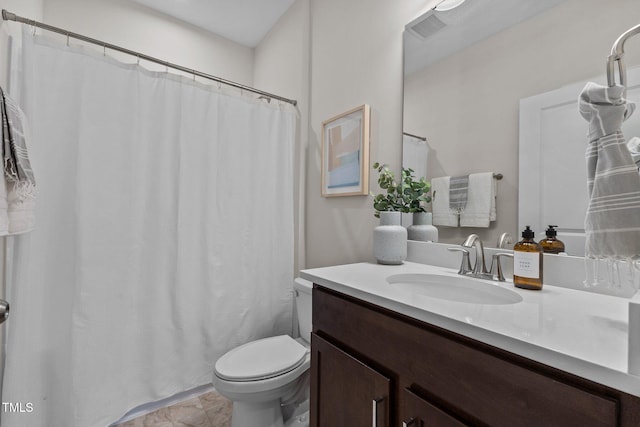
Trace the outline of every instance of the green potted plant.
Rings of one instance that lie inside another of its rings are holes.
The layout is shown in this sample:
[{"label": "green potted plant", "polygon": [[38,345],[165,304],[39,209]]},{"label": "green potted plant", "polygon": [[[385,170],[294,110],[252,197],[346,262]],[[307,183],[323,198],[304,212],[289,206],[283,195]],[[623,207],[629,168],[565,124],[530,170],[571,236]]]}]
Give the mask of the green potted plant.
[{"label": "green potted plant", "polygon": [[423,176],[416,180],[413,175],[414,171],[410,168],[402,168],[402,192],[405,203],[405,209],[401,212],[412,213],[422,213],[426,212],[425,205],[431,201],[431,196],[428,194],[431,188],[430,182],[426,181]]},{"label": "green potted plant", "polygon": [[426,212],[424,205],[430,202],[431,198],[428,194],[431,187],[429,182],[423,177],[416,180],[413,175],[414,171],[410,168],[402,168],[401,181],[396,181],[393,171],[385,164],[382,165],[377,162],[372,165],[379,172],[378,184],[385,192],[374,196],[373,205],[376,217],[380,218],[380,212],[391,211],[391,212],[412,213]]},{"label": "green potted plant", "polygon": [[387,165],[376,162],[372,166],[379,172],[378,183],[383,192],[373,196],[374,215],[380,219],[380,225],[374,228],[373,245],[374,256],[379,264],[402,264],[407,255],[407,243],[408,230],[401,226],[402,213],[412,213],[425,212],[424,204],[429,202],[431,198],[427,195],[431,185],[422,178],[415,180],[413,176],[413,169],[403,167],[401,179],[397,182],[393,172]]},{"label": "green potted plant", "polygon": [[422,177],[416,181],[413,175],[413,170],[409,168],[402,168],[402,177],[403,185],[402,192],[405,203],[405,208],[402,212],[412,213],[412,225],[407,227],[408,239],[411,240],[438,242],[438,229],[432,225],[432,213],[426,211],[425,205],[431,201],[431,196],[428,194],[431,188],[431,184]]},{"label": "green potted plant", "polygon": [[[425,205],[431,201],[429,193],[431,186],[429,182],[423,177],[416,179],[412,168],[402,168],[401,179],[397,182],[393,172],[387,165],[376,162],[372,167],[379,172],[378,183],[383,192],[374,196],[373,205],[375,211],[374,215],[381,219],[380,224],[374,231],[374,254],[379,263],[394,263],[388,260],[406,259],[406,239],[438,242],[438,231],[432,224],[431,213],[426,212]],[[401,213],[413,213],[413,224],[406,229],[406,237],[401,237],[405,232],[401,224]],[[396,249],[393,256],[389,255],[391,246],[404,247],[404,256],[401,249]],[[392,245],[392,233],[397,233],[398,244]],[[388,226],[399,228],[394,229]],[[399,242],[404,239],[404,243]]]}]

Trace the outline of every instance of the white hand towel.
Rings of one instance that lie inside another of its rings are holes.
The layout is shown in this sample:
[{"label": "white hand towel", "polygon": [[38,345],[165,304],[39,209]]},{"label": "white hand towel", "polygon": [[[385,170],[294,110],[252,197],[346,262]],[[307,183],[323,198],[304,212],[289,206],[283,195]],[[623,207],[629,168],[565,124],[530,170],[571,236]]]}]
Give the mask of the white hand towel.
[{"label": "white hand towel", "polygon": [[433,220],[433,225],[441,226],[458,227],[458,216],[456,212],[450,208],[449,191],[450,193],[450,177],[448,176],[431,179],[432,202]]},{"label": "white hand towel", "polygon": [[469,175],[468,199],[467,204],[460,217],[460,225],[463,227],[481,227],[485,228],[489,227],[491,221],[496,221],[496,184],[493,172],[487,172],[485,173],[477,173]]}]

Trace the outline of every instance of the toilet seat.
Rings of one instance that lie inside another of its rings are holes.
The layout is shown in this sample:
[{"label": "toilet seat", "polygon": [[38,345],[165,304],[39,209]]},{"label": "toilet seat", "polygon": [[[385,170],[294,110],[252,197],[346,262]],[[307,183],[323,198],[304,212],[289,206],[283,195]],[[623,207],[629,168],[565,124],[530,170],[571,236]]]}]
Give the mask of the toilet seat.
[{"label": "toilet seat", "polygon": [[215,375],[224,380],[243,382],[263,380],[281,375],[297,368],[305,362],[307,349],[295,340],[287,335],[282,335],[253,341],[233,349],[218,359],[215,365]]}]

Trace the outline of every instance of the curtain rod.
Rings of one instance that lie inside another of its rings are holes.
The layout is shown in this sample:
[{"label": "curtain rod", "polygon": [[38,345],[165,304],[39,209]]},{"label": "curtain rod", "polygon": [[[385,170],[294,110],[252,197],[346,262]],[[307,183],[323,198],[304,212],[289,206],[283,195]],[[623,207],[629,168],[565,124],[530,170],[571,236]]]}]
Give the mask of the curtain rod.
[{"label": "curtain rod", "polygon": [[37,21],[32,20],[22,17],[3,9],[2,12],[2,19],[14,21],[22,23],[49,31],[61,34],[76,39],[101,46],[105,49],[108,49],[124,53],[151,62],[155,63],[190,74],[221,83],[230,86],[258,94],[268,98],[276,99],[293,105],[297,105],[297,101],[266,92],[228,80],[175,64],[162,60],[137,52],[115,45],[75,33]]},{"label": "curtain rod", "polygon": [[410,133],[406,132],[403,132],[403,136],[404,135],[411,137],[416,138],[418,139],[426,142],[427,140],[427,138],[425,137],[414,135]]}]

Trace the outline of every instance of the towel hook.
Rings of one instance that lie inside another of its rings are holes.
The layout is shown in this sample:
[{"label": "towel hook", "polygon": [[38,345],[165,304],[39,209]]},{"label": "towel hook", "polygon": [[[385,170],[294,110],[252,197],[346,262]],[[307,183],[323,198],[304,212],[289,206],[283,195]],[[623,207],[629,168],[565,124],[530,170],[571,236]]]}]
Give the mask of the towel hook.
[{"label": "towel hook", "polygon": [[618,68],[618,72],[621,86],[624,86],[626,91],[626,68],[623,61],[624,47],[625,41],[635,35],[640,34],[640,24],[631,28],[618,37],[618,38],[614,43],[612,47],[611,52],[607,59],[607,78],[609,87],[612,87],[616,85],[615,76],[615,65],[617,62]]}]

